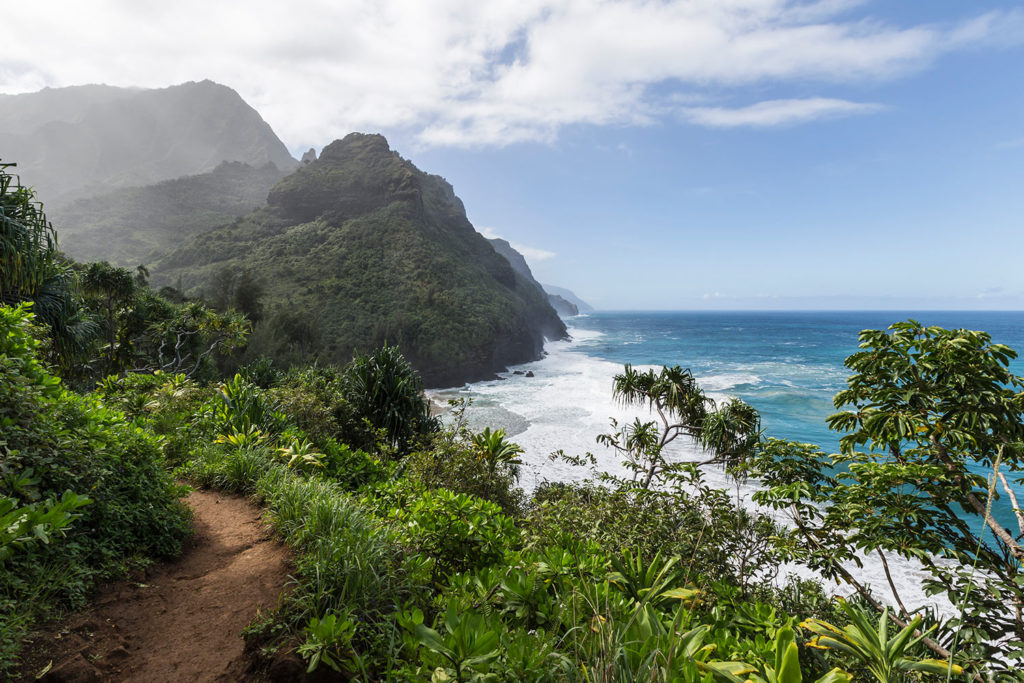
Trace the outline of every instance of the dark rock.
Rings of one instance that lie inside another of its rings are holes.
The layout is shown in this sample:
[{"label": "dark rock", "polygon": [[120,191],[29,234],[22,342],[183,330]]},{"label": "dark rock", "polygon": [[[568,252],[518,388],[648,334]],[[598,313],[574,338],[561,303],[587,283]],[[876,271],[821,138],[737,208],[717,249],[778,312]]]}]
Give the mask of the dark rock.
[{"label": "dark rock", "polygon": [[311,148],[303,154],[300,160],[302,164],[306,165],[317,160],[317,156],[314,148]]},{"label": "dark rock", "polygon": [[47,683],[94,683],[101,680],[101,676],[95,667],[87,661],[81,653],[76,654],[48,672],[41,680]]},{"label": "dark rock", "polygon": [[533,372],[531,371],[527,371],[525,375],[525,377],[531,378],[535,376]]},{"label": "dark rock", "polygon": [[293,681],[301,680],[305,676],[306,665],[300,657],[293,652],[279,650],[275,655],[268,669],[268,676],[270,681],[274,683],[287,683]]},{"label": "dark rock", "polygon": [[517,370],[513,371],[514,376],[515,375],[523,375],[525,374],[524,371],[520,370]]}]

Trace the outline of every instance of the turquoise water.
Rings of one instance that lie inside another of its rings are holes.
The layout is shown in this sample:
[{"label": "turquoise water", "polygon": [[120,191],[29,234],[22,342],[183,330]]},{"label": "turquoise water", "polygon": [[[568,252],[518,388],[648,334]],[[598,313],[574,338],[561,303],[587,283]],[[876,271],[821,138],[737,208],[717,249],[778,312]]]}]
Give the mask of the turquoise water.
[{"label": "turquoise water", "polygon": [[[830,452],[838,449],[838,437],[825,425],[825,418],[835,411],[831,398],[844,387],[850,372],[842,365],[846,357],[857,350],[858,334],[862,329],[884,329],[894,322],[913,318],[924,324],[987,331],[995,341],[1024,352],[1024,312],[602,312],[572,319],[572,326],[602,334],[577,345],[576,351],[620,364],[651,365],[678,364],[691,369],[696,376],[718,377],[725,375],[729,380],[722,388],[759,408],[767,435],[817,444]],[[1024,374],[1024,361],[1017,359],[1010,365],[1016,374]]]},{"label": "turquoise water", "polygon": [[[892,323],[912,317],[925,324],[989,331],[994,341],[1024,352],[1024,312],[599,312],[567,320],[573,341],[548,343],[545,359],[513,368],[500,379],[432,393],[436,399],[465,398],[474,401],[467,414],[473,428],[503,428],[525,449],[521,483],[528,491],[544,481],[580,480],[591,473],[547,457],[558,449],[571,454],[594,453],[600,469],[625,474],[616,454],[594,442],[598,434],[609,431],[609,417],[624,422],[639,416],[650,420],[649,412],[617,405],[611,397],[612,379],[625,363],[641,366],[680,365],[691,369],[703,388],[716,400],[736,395],[760,410],[765,435],[814,443],[831,453],[838,450],[838,435],[828,429],[825,420],[835,409],[831,401],[850,374],[842,362],[857,349],[859,331],[868,328],[883,329]],[[946,614],[952,607],[940,598],[930,598],[921,591],[923,572],[911,562],[889,557],[894,579],[908,605],[934,604]],[[864,568],[847,567],[886,593],[884,571],[874,556],[864,556]],[[707,482],[748,499],[757,485],[755,481],[738,488],[722,471],[707,471]],[[676,441],[668,458],[703,458],[693,445]],[[1007,527],[1016,528],[1008,500],[1002,498],[994,507],[994,514]],[[1015,360],[1011,367],[1016,374],[1024,374],[1024,361]]]},{"label": "turquoise water", "polygon": [[[714,378],[710,387],[741,398],[761,411],[765,433],[769,436],[815,443],[830,453],[838,451],[838,434],[829,430],[824,419],[835,410],[832,400],[851,373],[843,364],[846,357],[857,350],[858,334],[862,329],[884,329],[894,322],[912,318],[924,324],[987,331],[994,341],[1024,353],[1024,312],[875,312],[602,312],[572,321],[575,327],[601,333],[596,338],[578,345],[577,351],[621,364],[652,365],[676,364],[691,368],[696,376]],[[1004,498],[995,505],[995,515],[1007,526],[1014,524],[1010,504]],[[1024,360],[1017,358],[1010,365],[1015,374],[1024,374]]]}]

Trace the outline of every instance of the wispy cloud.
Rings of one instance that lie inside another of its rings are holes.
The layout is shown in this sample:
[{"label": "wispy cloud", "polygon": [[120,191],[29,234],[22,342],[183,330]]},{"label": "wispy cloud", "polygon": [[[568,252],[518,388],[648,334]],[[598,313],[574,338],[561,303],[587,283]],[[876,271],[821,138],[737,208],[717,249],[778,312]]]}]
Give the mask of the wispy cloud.
[{"label": "wispy cloud", "polygon": [[858,103],[839,99],[817,98],[770,100],[743,107],[734,108],[716,107],[692,107],[681,110],[681,115],[692,122],[713,127],[767,127],[808,122],[817,119],[873,112],[880,109],[881,105],[869,103]]},{"label": "wispy cloud", "polygon": [[1024,147],[1024,137],[1008,140],[1002,141],[996,144],[995,147],[997,149],[1011,149],[1015,148]]},{"label": "wispy cloud", "polygon": [[[953,24],[894,25],[872,18],[869,5],[853,0],[721,0],[679,1],[615,0],[599,3],[571,0],[436,0],[429,3],[394,0],[352,0],[341,3],[303,1],[251,0],[241,13],[234,4],[191,0],[162,3],[135,0],[53,1],[6,6],[0,29],[0,93],[91,82],[153,87],[207,77],[232,86],[254,105],[293,149],[319,144],[353,130],[404,129],[427,145],[504,145],[520,141],[553,141],[567,125],[647,125],[688,110],[688,121],[702,126],[776,125],[869,111],[870,105],[823,97],[744,103],[746,86],[799,84],[802,91],[820,86],[832,94],[842,85],[893,79],[924,68],[948,51],[1018,42],[1024,34],[1024,10],[990,12]],[[741,104],[729,110],[716,105],[722,96]]]},{"label": "wispy cloud", "polygon": [[527,246],[517,243],[511,242],[513,248],[520,252],[529,261],[542,261],[554,258],[557,254],[554,252],[542,249]]},{"label": "wispy cloud", "polygon": [[508,240],[503,235],[499,234],[495,228],[488,226],[476,228],[483,236],[489,239],[506,239],[512,247],[526,258],[528,262],[535,262],[548,260],[558,255],[555,252],[522,244],[514,241]]}]

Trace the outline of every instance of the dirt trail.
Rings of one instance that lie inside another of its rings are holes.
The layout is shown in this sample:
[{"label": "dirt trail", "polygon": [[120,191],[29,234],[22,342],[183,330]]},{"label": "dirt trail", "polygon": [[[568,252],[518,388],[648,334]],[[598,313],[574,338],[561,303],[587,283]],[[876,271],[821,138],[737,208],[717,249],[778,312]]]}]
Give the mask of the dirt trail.
[{"label": "dirt trail", "polygon": [[52,660],[52,668],[43,681],[177,681],[255,680],[248,673],[240,631],[253,620],[259,609],[273,609],[288,578],[288,552],[260,521],[260,510],[242,497],[207,491],[195,491],[187,499],[195,514],[194,535],[187,543],[183,555],[174,561],[150,567],[145,576],[112,585],[99,595],[90,609],[53,625],[35,636],[26,650],[27,660],[23,673],[31,680]]}]

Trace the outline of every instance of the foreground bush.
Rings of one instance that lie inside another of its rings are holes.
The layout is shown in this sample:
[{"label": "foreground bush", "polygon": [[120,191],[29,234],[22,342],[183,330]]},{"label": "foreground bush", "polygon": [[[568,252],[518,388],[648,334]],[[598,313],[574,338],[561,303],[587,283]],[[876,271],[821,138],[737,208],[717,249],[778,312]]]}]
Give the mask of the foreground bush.
[{"label": "foreground bush", "polygon": [[[13,539],[0,554],[0,578],[0,673],[13,665],[18,641],[32,622],[58,608],[82,607],[90,589],[99,582],[123,573],[128,566],[154,557],[175,555],[189,530],[189,512],[179,499],[183,491],[175,485],[166,469],[158,440],[153,434],[131,424],[123,413],[110,409],[95,398],[79,396],[64,389],[36,357],[38,342],[33,338],[29,308],[0,307],[0,424],[2,428],[0,471],[0,504],[14,511],[34,509],[38,514],[57,512],[49,521],[51,533],[30,544]],[[86,503],[67,509],[68,501]]]}]

